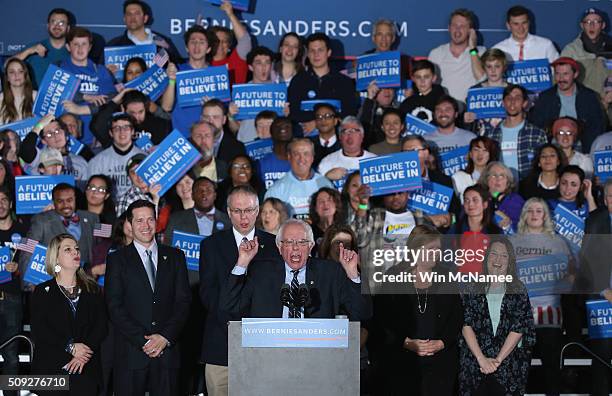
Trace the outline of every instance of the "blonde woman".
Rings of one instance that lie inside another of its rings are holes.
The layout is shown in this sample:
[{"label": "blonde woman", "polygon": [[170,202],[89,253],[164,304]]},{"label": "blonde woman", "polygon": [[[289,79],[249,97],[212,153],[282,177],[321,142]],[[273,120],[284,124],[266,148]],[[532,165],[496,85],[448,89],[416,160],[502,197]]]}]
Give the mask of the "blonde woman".
[{"label": "blonde woman", "polygon": [[35,351],[32,366],[32,374],[45,375],[69,375],[69,391],[52,393],[66,395],[96,395],[99,389],[101,374],[99,347],[107,332],[106,308],[100,289],[94,281],[88,277],[80,266],[80,253],[77,240],[69,234],[59,234],[51,240],[47,250],[46,261],[46,271],[53,278],[38,285],[32,295],[31,319],[32,337],[35,344]]}]

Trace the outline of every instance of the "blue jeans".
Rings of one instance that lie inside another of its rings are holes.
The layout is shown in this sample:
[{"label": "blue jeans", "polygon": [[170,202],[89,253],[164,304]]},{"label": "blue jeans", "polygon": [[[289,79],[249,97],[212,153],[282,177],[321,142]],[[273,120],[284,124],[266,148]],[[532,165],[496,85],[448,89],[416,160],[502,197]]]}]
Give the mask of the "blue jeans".
[{"label": "blue jeans", "polygon": [[[0,321],[0,345],[14,336],[21,333],[22,325],[22,300],[20,295],[10,294],[0,292]],[[18,353],[19,339],[11,343],[4,348],[0,350],[0,354],[4,360],[2,374],[6,375],[11,374],[18,374],[19,368],[19,360]],[[8,396],[17,395],[18,391],[4,391],[4,395]]]}]

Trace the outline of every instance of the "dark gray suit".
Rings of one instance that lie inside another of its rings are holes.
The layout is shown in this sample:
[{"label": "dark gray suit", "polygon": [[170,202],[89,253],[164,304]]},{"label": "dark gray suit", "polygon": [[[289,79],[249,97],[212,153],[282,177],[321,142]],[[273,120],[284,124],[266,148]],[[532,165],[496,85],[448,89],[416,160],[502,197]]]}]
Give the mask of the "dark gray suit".
[{"label": "dark gray suit", "polygon": [[[172,240],[172,234],[174,230],[194,234],[199,234],[199,231],[194,208],[189,209],[176,212],[171,214],[164,236],[164,242],[167,244],[171,244]],[[212,232],[213,234],[220,231],[231,229],[231,222],[227,214],[219,210],[215,210]]]},{"label": "dark gray suit", "polygon": [[[36,215],[32,217],[30,230],[27,235],[30,238],[36,240],[41,244],[48,247],[51,240],[56,236],[63,233],[69,233],[63,224],[59,214],[53,210],[51,210]],[[97,214],[82,210],[75,211],[79,217],[79,223],[81,230],[81,237],[78,242],[81,254],[81,258],[86,268],[91,260],[91,254],[93,243],[93,229],[95,224],[99,222],[99,218]],[[31,255],[24,252],[20,256],[19,265],[20,263],[20,270],[25,270]]]}]

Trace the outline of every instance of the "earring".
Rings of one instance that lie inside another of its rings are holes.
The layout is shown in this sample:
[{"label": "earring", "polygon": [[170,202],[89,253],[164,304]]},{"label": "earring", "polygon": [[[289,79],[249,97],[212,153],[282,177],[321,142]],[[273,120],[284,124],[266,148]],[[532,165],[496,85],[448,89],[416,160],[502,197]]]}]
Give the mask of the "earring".
[{"label": "earring", "polygon": [[55,273],[59,273],[61,271],[61,267],[59,265],[55,265],[54,268]]}]

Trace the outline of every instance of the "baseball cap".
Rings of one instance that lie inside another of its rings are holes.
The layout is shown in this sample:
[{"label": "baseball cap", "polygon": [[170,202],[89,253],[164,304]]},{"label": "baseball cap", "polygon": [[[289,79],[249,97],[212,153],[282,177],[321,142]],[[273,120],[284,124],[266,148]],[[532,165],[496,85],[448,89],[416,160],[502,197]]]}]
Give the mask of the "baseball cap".
[{"label": "baseball cap", "polygon": [[57,149],[49,147],[46,147],[41,150],[40,157],[40,163],[44,166],[60,165],[64,165],[63,158],[61,152]]},{"label": "baseball cap", "polygon": [[584,20],[584,18],[591,14],[593,14],[597,15],[603,20],[605,20],[605,16],[604,12],[598,9],[593,7],[589,7],[583,12],[581,20]]},{"label": "baseball cap", "polygon": [[133,156],[127,161],[126,166],[126,170],[129,176],[129,172],[132,167],[141,163],[146,157],[146,155],[141,153],[138,153]]},{"label": "baseball cap", "polygon": [[558,59],[554,61],[551,65],[553,69],[557,66],[560,65],[570,65],[571,67],[575,72],[580,70],[580,68],[578,64],[573,58],[569,57],[559,57]]}]

